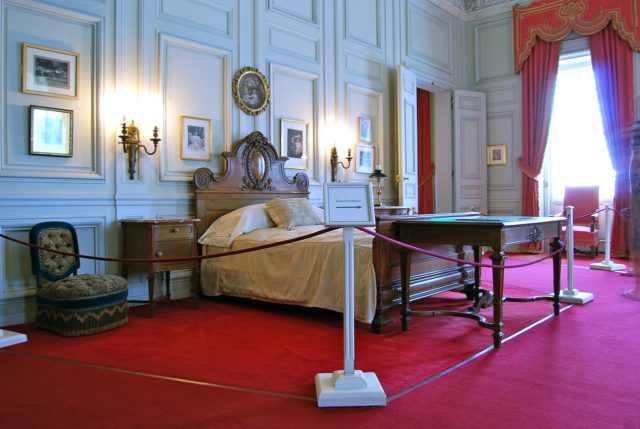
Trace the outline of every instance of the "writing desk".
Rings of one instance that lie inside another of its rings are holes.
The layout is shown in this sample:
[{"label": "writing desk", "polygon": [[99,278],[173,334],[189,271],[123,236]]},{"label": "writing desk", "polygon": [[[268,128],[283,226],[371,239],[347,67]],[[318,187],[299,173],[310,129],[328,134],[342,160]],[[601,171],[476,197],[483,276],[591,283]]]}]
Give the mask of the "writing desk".
[{"label": "writing desk", "polygon": [[[480,290],[480,267],[475,267],[475,303],[468,312],[441,311],[414,311],[410,310],[409,287],[409,280],[411,276],[411,251],[401,247],[402,323],[403,330],[407,330],[410,316],[432,317],[439,316],[457,316],[477,320],[480,326],[492,329],[495,349],[500,347],[502,336],[502,305],[503,301],[527,301],[548,300],[553,301],[554,314],[559,315],[559,306],[561,259],[559,251],[553,257],[553,296],[539,296],[527,298],[505,298],[503,291],[504,270],[500,268],[507,257],[503,251],[505,246],[523,243],[533,243],[552,238],[551,249],[553,253],[564,245],[561,240],[562,222],[566,219],[561,217],[476,216],[452,217],[416,217],[395,221],[399,241],[418,247],[425,244],[439,244],[472,245],[475,262],[480,263],[480,246],[491,247],[491,262],[497,267],[493,269],[493,293]],[[479,314],[479,308],[493,304],[493,321],[489,322]]]}]

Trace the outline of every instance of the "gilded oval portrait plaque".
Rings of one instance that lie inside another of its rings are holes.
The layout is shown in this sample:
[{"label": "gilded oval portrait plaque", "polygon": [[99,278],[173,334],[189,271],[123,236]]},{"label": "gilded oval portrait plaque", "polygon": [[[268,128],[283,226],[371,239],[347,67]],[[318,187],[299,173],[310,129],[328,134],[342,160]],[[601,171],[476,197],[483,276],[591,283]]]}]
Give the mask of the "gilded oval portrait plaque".
[{"label": "gilded oval portrait plaque", "polygon": [[269,86],[263,74],[253,67],[244,67],[237,71],[234,77],[232,87],[234,98],[239,107],[246,113],[252,115],[257,115],[264,111],[270,102],[270,91]]}]

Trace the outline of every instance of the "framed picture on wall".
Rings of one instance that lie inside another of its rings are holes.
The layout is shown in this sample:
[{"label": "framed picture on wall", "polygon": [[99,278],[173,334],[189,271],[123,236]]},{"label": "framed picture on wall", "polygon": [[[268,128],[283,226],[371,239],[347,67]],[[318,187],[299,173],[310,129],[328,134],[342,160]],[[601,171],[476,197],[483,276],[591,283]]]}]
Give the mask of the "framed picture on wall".
[{"label": "framed picture on wall", "polygon": [[501,144],[497,145],[487,145],[487,164],[490,166],[503,165],[507,165],[506,156],[506,144]]},{"label": "framed picture on wall", "polygon": [[356,160],[355,171],[358,173],[367,173],[369,174],[374,172],[374,147],[369,145],[361,144],[356,144]]},{"label": "framed picture on wall", "polygon": [[252,115],[257,115],[266,109],[270,100],[270,91],[269,86],[264,75],[253,67],[244,67],[237,71],[232,82],[232,90],[234,98],[239,107],[246,113]]},{"label": "framed picture on wall", "polygon": [[285,156],[289,159],[285,164],[285,168],[300,169],[308,169],[307,161],[308,159],[307,152],[307,130],[308,126],[306,122],[290,119],[281,119],[281,156]]},{"label": "framed picture on wall", "polygon": [[371,118],[362,116],[358,118],[359,141],[370,142],[372,141],[371,133],[371,127],[372,123]]},{"label": "framed picture on wall", "polygon": [[187,116],[181,116],[181,159],[186,160],[191,160],[210,161],[212,157],[212,128],[210,119]]},{"label": "framed picture on wall", "polygon": [[73,111],[32,105],[30,108],[30,128],[29,133],[30,137],[29,152],[32,155],[41,155],[67,157],[72,157],[73,129]]},{"label": "framed picture on wall", "polygon": [[22,92],[34,94],[74,99],[78,97],[78,87],[77,78],[79,54],[61,50],[23,43],[22,84]]}]

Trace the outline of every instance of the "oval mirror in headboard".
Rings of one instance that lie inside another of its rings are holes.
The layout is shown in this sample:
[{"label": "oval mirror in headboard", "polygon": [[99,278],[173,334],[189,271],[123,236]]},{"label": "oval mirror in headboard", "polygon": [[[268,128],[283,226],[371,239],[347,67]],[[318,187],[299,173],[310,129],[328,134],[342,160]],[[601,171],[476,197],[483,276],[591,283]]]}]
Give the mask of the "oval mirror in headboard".
[{"label": "oval mirror in headboard", "polygon": [[308,194],[309,179],[305,173],[299,172],[291,178],[286,175],[285,168],[286,157],[279,157],[276,150],[266,137],[260,131],[255,131],[243,139],[233,152],[222,152],[226,166],[224,175],[216,177],[210,169],[205,167],[199,169],[194,172],[194,184],[197,190],[205,190],[209,188],[250,191],[273,192],[301,192]]},{"label": "oval mirror in headboard", "polygon": [[243,206],[267,201],[274,198],[307,198],[309,194],[308,190],[309,182],[308,176],[302,172],[298,172],[292,177],[287,177],[285,169],[286,157],[279,157],[276,150],[262,133],[255,131],[250,134],[239,143],[233,152],[223,152],[222,155],[225,160],[225,172],[218,177],[207,167],[203,167],[196,170],[193,177],[197,203],[197,217],[203,221],[198,224],[198,234],[203,233],[212,221],[232,210]]}]

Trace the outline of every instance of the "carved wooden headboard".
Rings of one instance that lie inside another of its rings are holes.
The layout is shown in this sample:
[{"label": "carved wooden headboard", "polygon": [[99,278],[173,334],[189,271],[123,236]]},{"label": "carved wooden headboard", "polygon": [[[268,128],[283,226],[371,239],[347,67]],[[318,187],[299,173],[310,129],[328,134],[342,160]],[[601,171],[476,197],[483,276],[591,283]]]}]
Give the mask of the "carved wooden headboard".
[{"label": "carved wooden headboard", "polygon": [[194,172],[193,179],[196,197],[196,210],[197,216],[201,221],[198,225],[198,238],[202,235],[213,221],[219,217],[235,209],[248,205],[262,203],[275,198],[308,198],[309,179],[305,173],[299,172],[292,179],[286,175],[284,166],[288,158],[284,157],[279,157],[275,149],[262,133],[255,131],[244,138],[237,146],[233,152],[222,152],[225,163],[225,173],[217,178],[212,171],[206,167],[199,168]]}]

